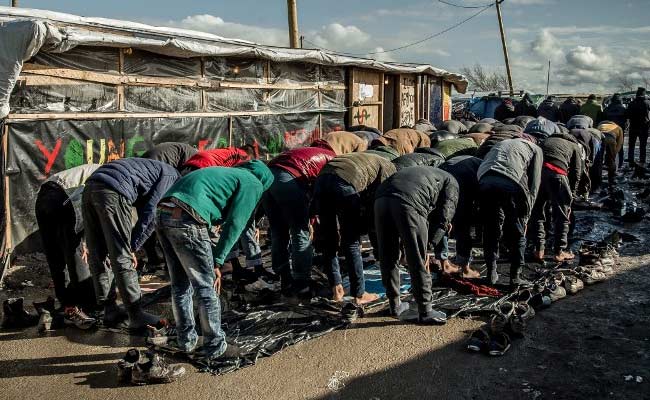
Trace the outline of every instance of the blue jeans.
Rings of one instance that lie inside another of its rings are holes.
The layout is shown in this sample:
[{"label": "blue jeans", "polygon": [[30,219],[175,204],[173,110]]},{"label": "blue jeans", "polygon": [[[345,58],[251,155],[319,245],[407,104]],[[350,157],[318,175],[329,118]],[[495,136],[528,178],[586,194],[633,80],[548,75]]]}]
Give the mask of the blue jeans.
[{"label": "blue jeans", "polygon": [[[274,182],[264,196],[263,203],[266,214],[269,220],[272,246],[272,265],[275,272],[281,276],[283,286],[294,281],[299,285],[307,285],[310,278],[312,263],[313,251],[310,239],[309,224],[309,203],[308,188],[304,185],[299,183],[293,175],[280,168],[271,168],[274,178]],[[291,265],[289,258],[289,245],[291,245]]]},{"label": "blue jeans", "polygon": [[203,339],[203,348],[206,358],[218,357],[226,351],[225,334],[221,328],[221,319],[220,300],[213,286],[215,281],[214,265],[211,244],[208,234],[208,226],[197,223],[185,210],[173,213],[159,209],[157,216],[157,232],[165,257],[171,280],[173,312],[177,327],[179,347],[185,351],[190,351],[197,345],[198,337],[196,332],[192,297],[195,291],[199,306],[199,314]]},{"label": "blue jeans", "polygon": [[227,256],[225,260],[228,261],[240,256],[240,249],[244,252],[246,259],[246,267],[252,268],[263,265],[261,249],[256,237],[256,232],[257,232],[254,212],[239,239]]},{"label": "blue jeans", "polygon": [[318,202],[318,211],[323,239],[323,258],[330,285],[333,286],[342,284],[342,280],[337,253],[339,246],[338,240],[340,228],[340,247],[346,259],[350,282],[350,296],[359,297],[365,293],[365,283],[363,273],[363,263],[360,246],[360,237],[363,224],[361,216],[361,197],[352,186],[333,173],[319,176],[315,186],[314,197]]}]

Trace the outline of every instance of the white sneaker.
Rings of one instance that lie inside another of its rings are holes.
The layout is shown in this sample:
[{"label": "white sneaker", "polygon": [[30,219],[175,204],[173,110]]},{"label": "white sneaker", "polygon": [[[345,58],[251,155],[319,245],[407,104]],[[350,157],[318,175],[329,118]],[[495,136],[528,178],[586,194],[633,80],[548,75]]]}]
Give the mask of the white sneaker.
[{"label": "white sneaker", "polygon": [[244,289],[249,292],[259,292],[263,290],[270,290],[268,291],[276,292],[280,290],[280,282],[269,283],[260,278],[254,282],[246,285],[245,284]]}]

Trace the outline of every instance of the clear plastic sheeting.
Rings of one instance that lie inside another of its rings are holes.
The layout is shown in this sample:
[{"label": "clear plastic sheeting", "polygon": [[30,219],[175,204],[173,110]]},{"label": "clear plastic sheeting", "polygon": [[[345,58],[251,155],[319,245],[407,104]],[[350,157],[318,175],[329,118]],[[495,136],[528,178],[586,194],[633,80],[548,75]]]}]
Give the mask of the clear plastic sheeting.
[{"label": "clear plastic sheeting", "polygon": [[317,90],[271,90],[268,98],[268,102],[272,111],[309,111],[319,109],[319,95]]},{"label": "clear plastic sheeting", "polygon": [[200,111],[201,105],[201,92],[199,89],[183,87],[165,87],[143,86],[126,86],[124,90],[125,96],[125,110],[131,112],[196,112]]},{"label": "clear plastic sheeting", "polygon": [[270,79],[271,83],[287,84],[296,83],[314,83],[319,82],[319,65],[301,62],[292,62],[290,63],[271,63],[270,74]]},{"label": "clear plastic sheeting", "polygon": [[334,84],[345,84],[345,69],[341,67],[320,65],[319,68],[319,80],[321,83]]},{"label": "clear plastic sheeting", "polygon": [[112,112],[117,111],[117,91],[115,86],[99,84],[74,85],[32,86],[17,85],[10,99],[10,108],[12,113],[52,113],[75,112]]},{"label": "clear plastic sheeting", "polygon": [[263,83],[266,81],[265,74],[265,69],[266,61],[258,59],[241,59],[218,57],[206,58],[204,62],[205,77],[208,79],[246,82],[257,83]]},{"label": "clear plastic sheeting", "polygon": [[134,50],[129,54],[125,52],[124,59],[123,73],[127,74],[158,77],[172,77],[197,78],[201,77],[201,62],[199,58],[180,58],[161,56],[155,53],[147,52],[139,50]]},{"label": "clear plastic sheeting", "polygon": [[345,111],[346,109],[345,105],[346,95],[346,90],[321,90],[321,97],[320,108],[324,110],[341,111]]},{"label": "clear plastic sheeting", "polygon": [[321,113],[321,136],[322,136],[333,131],[340,131],[345,130],[345,123],[344,121],[345,113],[341,112],[340,113],[334,112],[329,113]]},{"label": "clear plastic sheeting", "polygon": [[97,47],[79,46],[65,53],[41,52],[37,53],[29,62],[54,68],[62,68],[107,73],[117,73],[119,70],[119,50],[117,49],[102,47]]},{"label": "clear plastic sheeting", "polygon": [[319,128],[319,113],[292,113],[290,114],[243,116],[232,117],[232,126],[233,146],[240,146],[248,144],[252,144],[261,156],[272,157],[288,149],[305,146],[318,138]]},{"label": "clear plastic sheeting", "polygon": [[249,112],[268,111],[269,107],[265,99],[265,90],[259,89],[235,88],[225,88],[206,91],[207,99],[207,110],[218,112]]}]

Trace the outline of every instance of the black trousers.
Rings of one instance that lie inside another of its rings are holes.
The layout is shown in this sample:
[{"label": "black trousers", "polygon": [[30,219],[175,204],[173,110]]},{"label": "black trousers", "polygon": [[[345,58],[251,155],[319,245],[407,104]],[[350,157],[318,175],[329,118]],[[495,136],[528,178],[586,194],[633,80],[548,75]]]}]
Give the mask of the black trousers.
[{"label": "black trousers", "polygon": [[426,216],[420,214],[397,198],[389,197],[382,197],[375,201],[374,210],[382,281],[385,288],[387,297],[392,305],[398,301],[400,293],[399,261],[400,257],[400,240],[404,250],[411,279],[412,292],[420,313],[431,312],[432,292],[431,276],[426,267],[429,222]]},{"label": "black trousers", "polygon": [[646,150],[648,138],[648,130],[634,130],[630,129],[629,133],[628,146],[628,163],[634,163],[635,157],[635,150],[637,137],[639,141],[639,162],[644,163],[646,162]]},{"label": "black trousers", "polygon": [[70,198],[61,187],[53,183],[45,183],[40,189],[36,199],[35,212],[43,247],[53,281],[56,299],[65,307],[78,306],[87,310],[94,308],[95,302],[94,290],[88,265],[82,260],[81,253],[82,232],[76,234],[75,229],[76,218],[72,203],[63,204]]},{"label": "black trousers", "polygon": [[546,234],[545,224],[548,218],[546,210],[550,204],[552,215],[554,235],[554,245],[553,249],[556,255],[567,249],[572,197],[569,181],[567,176],[561,175],[544,168],[542,172],[542,177],[540,190],[531,216],[531,233],[535,247],[538,251],[544,251]]},{"label": "black trousers", "polygon": [[489,267],[496,267],[499,257],[499,244],[504,236],[510,250],[511,273],[518,271],[526,264],[524,256],[526,241],[525,235],[527,214],[526,199],[524,192],[516,183],[509,179],[496,174],[483,176],[479,182],[480,198],[480,206],[484,228],[483,237],[485,261]]}]

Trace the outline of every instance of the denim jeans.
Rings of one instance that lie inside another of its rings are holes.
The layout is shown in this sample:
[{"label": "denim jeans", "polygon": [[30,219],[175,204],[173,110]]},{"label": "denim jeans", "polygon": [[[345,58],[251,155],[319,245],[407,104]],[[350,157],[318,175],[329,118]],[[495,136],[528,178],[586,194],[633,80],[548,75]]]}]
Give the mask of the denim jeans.
[{"label": "denim jeans", "polygon": [[361,215],[361,197],[352,186],[336,175],[332,174],[320,175],[316,182],[314,192],[314,197],[318,202],[318,214],[320,219],[321,231],[323,238],[323,261],[327,272],[330,285],[342,285],[342,280],[337,252],[339,245],[338,240],[340,228],[340,247],[347,263],[350,282],[350,294],[355,297],[359,297],[365,293],[365,283],[363,273],[363,263],[360,246],[360,236],[363,223]]},{"label": "denim jeans", "polygon": [[[126,198],[107,186],[97,182],[90,182],[84,189],[82,200],[82,209],[84,221],[84,229],[88,250],[88,259],[98,305],[110,304],[116,300],[116,284],[124,303],[128,306],[138,303],[142,297],[137,272],[133,264],[131,254],[132,206]],[[111,266],[106,262],[107,255]]]},{"label": "denim jeans", "polygon": [[171,280],[173,312],[177,327],[179,348],[189,352],[196,346],[198,338],[195,327],[193,304],[193,294],[196,293],[203,340],[203,348],[206,358],[218,357],[226,351],[225,334],[221,327],[221,313],[219,297],[214,288],[215,276],[211,245],[207,225],[197,223],[186,211],[171,212],[159,209],[157,216],[157,232],[165,257]]},{"label": "denim jeans", "polygon": [[255,213],[253,213],[238,241],[230,252],[226,257],[226,261],[239,257],[242,250],[246,258],[246,266],[250,268],[263,265],[261,248],[256,237],[257,230],[255,218]]},{"label": "denim jeans", "polygon": [[[312,264],[313,252],[310,238],[309,225],[309,203],[308,188],[297,181],[295,177],[283,169],[277,168],[271,168],[274,178],[274,182],[266,193],[263,199],[263,205],[270,224],[272,248],[272,265],[275,272],[281,276],[283,286],[293,281],[300,282],[303,286],[309,281]],[[291,264],[289,257],[289,244],[291,249]]]}]

